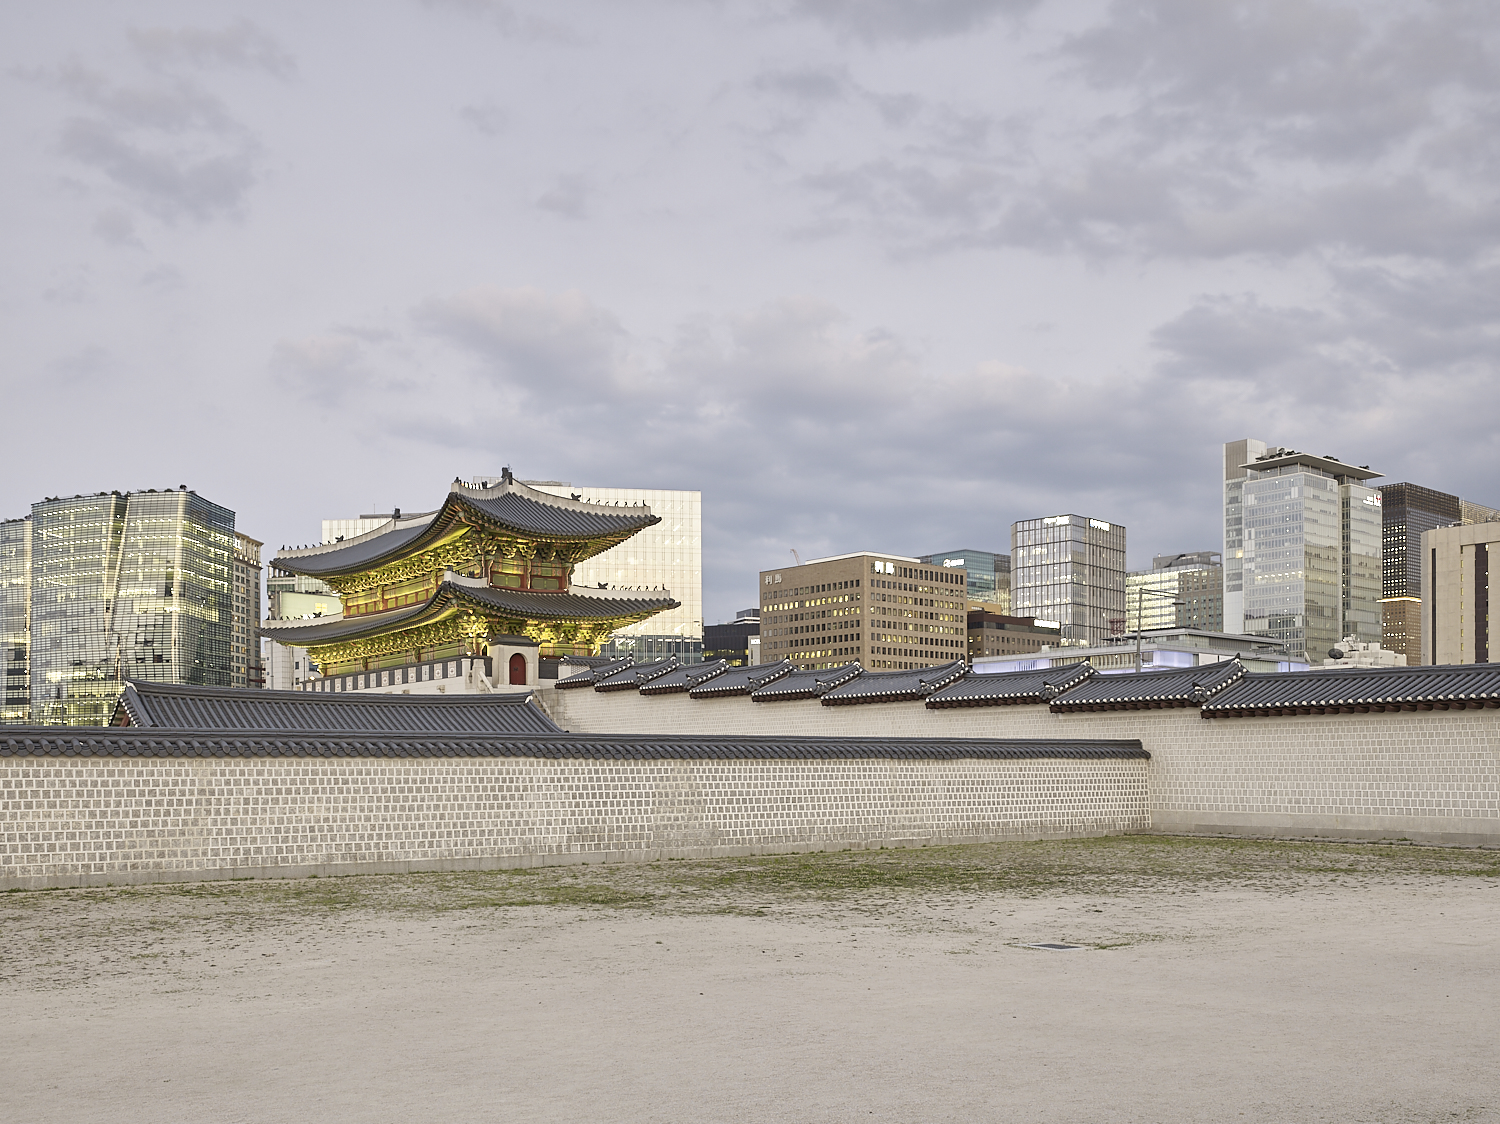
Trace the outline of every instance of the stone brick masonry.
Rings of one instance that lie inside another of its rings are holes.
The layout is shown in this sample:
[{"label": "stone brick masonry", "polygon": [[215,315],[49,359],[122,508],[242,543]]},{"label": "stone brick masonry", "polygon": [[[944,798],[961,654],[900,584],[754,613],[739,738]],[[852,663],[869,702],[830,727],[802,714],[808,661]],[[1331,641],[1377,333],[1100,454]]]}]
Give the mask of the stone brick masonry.
[{"label": "stone brick masonry", "polygon": [[575,690],[544,693],[545,702],[555,722],[574,732],[912,737],[917,738],[1138,738],[1150,755],[1151,825],[1154,830],[1367,839],[1392,838],[1464,845],[1500,846],[1500,709],[1203,719],[1197,707],[1056,714],[1045,704],[928,710],[921,701],[826,707],[815,699],[765,703],[743,697],[692,699],[682,693],[657,697]]},{"label": "stone brick masonry", "polygon": [[209,758],[13,757],[0,759],[0,886],[48,886],[225,877],[490,868],[551,863],[708,856],[1142,831],[1148,824],[1145,760],[617,760],[510,758]]}]

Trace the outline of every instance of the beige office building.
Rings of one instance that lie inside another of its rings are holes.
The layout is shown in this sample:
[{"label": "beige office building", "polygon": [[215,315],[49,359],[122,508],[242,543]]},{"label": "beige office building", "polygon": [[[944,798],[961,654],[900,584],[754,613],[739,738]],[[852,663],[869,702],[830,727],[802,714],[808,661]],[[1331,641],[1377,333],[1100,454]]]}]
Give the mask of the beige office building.
[{"label": "beige office building", "polygon": [[910,669],[964,659],[967,646],[966,571],[929,565],[910,557],[862,552],[809,561],[798,566],[760,572],[761,662],[771,663],[786,659],[805,669],[830,668],[857,660],[868,669]]},{"label": "beige office building", "polygon": [[260,553],[262,543],[236,531],[233,559],[233,575],[230,672],[231,686],[250,688],[265,687],[265,677],[258,631],[260,621],[262,572]]},{"label": "beige office building", "polygon": [[1500,645],[1491,628],[1491,576],[1500,566],[1500,523],[1494,521],[1429,530],[1422,535],[1423,572],[1422,577],[1423,609],[1426,627],[1422,630],[1422,657],[1425,664],[1456,664],[1489,663],[1500,657]]}]

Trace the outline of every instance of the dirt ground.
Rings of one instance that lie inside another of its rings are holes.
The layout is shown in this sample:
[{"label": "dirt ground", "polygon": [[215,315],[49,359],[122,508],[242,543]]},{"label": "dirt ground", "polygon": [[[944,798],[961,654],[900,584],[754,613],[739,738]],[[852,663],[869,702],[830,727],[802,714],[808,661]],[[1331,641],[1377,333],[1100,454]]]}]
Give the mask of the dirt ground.
[{"label": "dirt ground", "polygon": [[[6,1059],[0,1114],[4,1121],[1009,1121],[1500,1121],[1500,853],[1415,848],[1136,838],[494,873],[221,883],[0,894],[0,1004]],[[1041,941],[1081,945],[1059,952],[1025,947]]]}]

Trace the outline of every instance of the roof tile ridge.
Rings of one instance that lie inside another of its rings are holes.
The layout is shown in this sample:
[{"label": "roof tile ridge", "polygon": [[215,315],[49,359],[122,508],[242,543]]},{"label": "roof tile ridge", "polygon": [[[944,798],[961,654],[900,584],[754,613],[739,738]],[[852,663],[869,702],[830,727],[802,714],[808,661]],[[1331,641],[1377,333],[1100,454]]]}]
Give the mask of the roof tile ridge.
[{"label": "roof tile ridge", "polygon": [[450,493],[473,499],[493,499],[508,494],[515,494],[538,503],[560,509],[592,514],[620,516],[639,511],[654,519],[659,520],[647,505],[623,507],[561,497],[534,488],[518,480],[502,481],[488,488],[478,488],[465,484],[456,478],[450,487]]},{"label": "roof tile ridge", "polygon": [[430,522],[442,509],[402,516],[398,519],[394,518],[361,535],[328,543],[299,548],[283,548],[272,558],[300,558],[313,557],[348,548],[400,530],[406,529],[420,522]]}]

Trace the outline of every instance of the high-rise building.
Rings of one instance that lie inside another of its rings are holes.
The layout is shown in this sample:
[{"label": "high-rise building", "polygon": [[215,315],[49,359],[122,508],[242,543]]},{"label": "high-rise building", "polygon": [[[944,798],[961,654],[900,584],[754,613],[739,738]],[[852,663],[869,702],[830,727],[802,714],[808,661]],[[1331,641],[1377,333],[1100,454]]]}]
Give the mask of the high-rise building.
[{"label": "high-rise building", "polygon": [[[1269,448],[1241,466],[1244,477],[1226,481],[1225,540],[1225,631],[1271,637],[1284,644],[1294,658],[1320,664],[1343,638],[1379,644],[1383,522],[1380,493],[1365,482],[1380,475],[1366,466],[1353,466],[1330,456],[1316,456],[1282,448]],[[1241,596],[1231,598],[1231,552],[1240,566]],[[1261,442],[1234,442],[1225,446],[1226,458],[1238,450]],[[1230,614],[1236,603],[1242,615],[1237,623]]]},{"label": "high-rise building", "polygon": [[1383,520],[1382,561],[1382,647],[1403,656],[1408,665],[1420,664],[1422,649],[1422,535],[1427,531],[1461,521],[1461,500],[1456,496],[1408,483],[1398,483],[1381,487]]},{"label": "high-rise building", "polygon": [[0,522],[0,647],[0,672],[4,677],[0,695],[0,723],[26,723],[29,717],[29,673],[32,523],[29,516]]},{"label": "high-rise building", "polygon": [[805,669],[829,668],[857,660],[870,669],[910,669],[964,659],[967,646],[966,579],[964,570],[924,565],[917,558],[861,552],[808,561],[795,567],[760,572],[761,663],[772,663],[786,659]]},{"label": "high-rise building", "polygon": [[1494,628],[1493,593],[1500,581],[1500,517],[1493,521],[1457,525],[1426,531],[1422,536],[1423,567],[1422,586],[1424,623],[1421,662],[1429,664],[1458,664],[1500,662],[1500,633]]},{"label": "high-rise building", "polygon": [[1012,525],[1011,613],[1017,616],[1031,616],[1060,622],[1062,640],[1095,645],[1126,630],[1125,561],[1126,527],[1099,519],[1070,514],[1018,521]]},{"label": "high-rise building", "polygon": [[1224,572],[1221,553],[1214,551],[1200,551],[1171,555],[1159,555],[1154,558],[1152,569],[1127,574],[1127,631],[1173,628],[1188,628],[1218,633],[1223,631],[1223,588]]},{"label": "high-rise building", "polygon": [[237,687],[260,688],[265,686],[265,677],[258,636],[261,606],[261,576],[260,549],[264,544],[236,531],[233,565],[231,660],[231,685]]},{"label": "high-rise building", "polygon": [[35,724],[100,725],[109,723],[126,678],[205,686],[231,686],[234,652],[234,513],[183,488],[174,491],[116,492],[45,500],[32,506],[29,572],[28,717]]},{"label": "high-rise building", "polygon": [[967,597],[970,602],[979,603],[976,607],[990,607],[988,611],[1007,615],[1010,608],[1010,574],[1011,560],[1009,555],[967,548],[921,556],[920,561],[927,565],[964,569],[967,575]]},{"label": "high-rise building", "polygon": [[1244,555],[1243,514],[1243,490],[1247,472],[1244,466],[1264,454],[1268,448],[1265,442],[1251,438],[1224,444],[1223,487],[1223,549],[1224,631],[1233,634],[1244,633],[1243,559]]},{"label": "high-rise building", "polygon": [[326,519],[322,521],[322,543],[329,544],[358,537],[401,517],[400,509],[396,508],[390,513],[362,514],[356,518],[334,519]]}]

